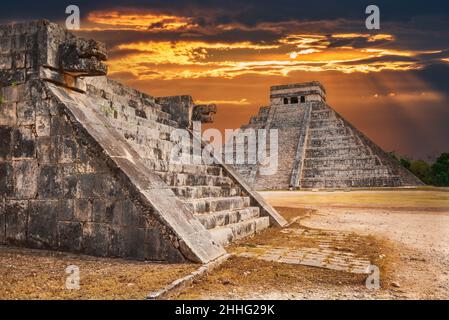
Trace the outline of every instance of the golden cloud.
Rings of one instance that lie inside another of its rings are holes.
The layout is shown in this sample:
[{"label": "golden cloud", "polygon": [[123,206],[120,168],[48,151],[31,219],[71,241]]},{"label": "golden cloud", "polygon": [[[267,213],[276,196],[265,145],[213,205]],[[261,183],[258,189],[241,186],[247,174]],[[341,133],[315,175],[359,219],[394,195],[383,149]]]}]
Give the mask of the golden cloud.
[{"label": "golden cloud", "polygon": [[167,15],[161,15],[150,13],[135,13],[129,12],[129,13],[118,11],[96,11],[88,14],[87,19],[90,22],[96,25],[82,29],[85,30],[147,30],[152,31],[171,30],[188,29],[197,27],[197,25],[192,22],[192,18]]}]

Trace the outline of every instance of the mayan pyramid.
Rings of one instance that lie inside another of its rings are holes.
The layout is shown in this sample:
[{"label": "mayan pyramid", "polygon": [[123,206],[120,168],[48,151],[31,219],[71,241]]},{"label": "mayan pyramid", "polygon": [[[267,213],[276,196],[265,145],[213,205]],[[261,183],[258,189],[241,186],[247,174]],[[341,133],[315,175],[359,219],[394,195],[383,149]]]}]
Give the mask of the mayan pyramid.
[{"label": "mayan pyramid", "polygon": [[63,28],[47,21],[0,26],[0,243],[4,244],[76,252],[93,255],[168,262],[179,262],[183,261],[208,262],[226,253],[224,247],[232,241],[254,234],[270,226],[282,226],[287,222],[240,178],[233,169],[221,164],[178,164],[171,161],[171,152],[175,145],[171,133],[177,129],[191,130],[193,120],[210,121],[215,106],[196,106],[190,96],[155,97],[139,92],[107,78],[107,54],[104,44],[95,41],[78,38]]},{"label": "mayan pyramid", "polygon": [[[254,164],[234,164],[234,168],[242,175],[251,186],[258,190],[283,189],[327,189],[350,188],[410,186],[422,185],[421,181],[410,172],[401,166],[384,151],[334,110],[326,102],[326,90],[320,83],[314,82],[274,86],[270,89],[270,107],[261,107],[257,115],[252,117],[248,125],[243,126],[236,136],[242,135],[249,129],[278,129],[278,165],[276,174],[269,175],[261,173],[262,165],[258,162]],[[246,156],[248,158],[248,140],[241,139],[240,144],[245,144]],[[265,154],[270,155],[270,144],[267,143]],[[228,143],[239,143],[234,140]],[[256,149],[252,153],[260,151]]]}]

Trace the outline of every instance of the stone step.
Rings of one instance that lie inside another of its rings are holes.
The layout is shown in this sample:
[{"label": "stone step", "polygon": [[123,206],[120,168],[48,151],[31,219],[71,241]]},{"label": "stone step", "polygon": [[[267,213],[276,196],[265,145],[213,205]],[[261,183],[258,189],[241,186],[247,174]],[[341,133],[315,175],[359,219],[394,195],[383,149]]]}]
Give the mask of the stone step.
[{"label": "stone step", "polygon": [[311,120],[310,123],[310,128],[313,129],[325,128],[332,127],[344,127],[343,123],[336,118],[334,119],[329,119]]},{"label": "stone step", "polygon": [[186,199],[194,199],[212,197],[226,197],[241,196],[242,192],[241,188],[237,186],[233,187],[209,186],[180,186],[172,188],[173,192],[179,197]]},{"label": "stone step", "polygon": [[[173,127],[178,127],[178,123],[170,118],[171,117],[162,116],[159,114],[146,110],[139,110],[131,108],[130,113],[126,112],[117,111],[117,110],[111,113],[115,119],[121,120],[123,121],[144,124],[148,124],[154,122],[160,123],[166,125]],[[146,122],[146,120],[149,121],[150,122]]]},{"label": "stone step", "polygon": [[228,245],[232,242],[246,237],[254,235],[269,227],[269,217],[259,217],[237,223],[211,229],[209,231],[215,241],[224,246]]},{"label": "stone step", "polygon": [[352,136],[351,132],[346,129],[348,128],[344,127],[330,126],[329,127],[321,128],[309,129],[310,137],[310,138],[314,139],[315,138],[321,139],[329,137],[338,136]]},{"label": "stone step", "polygon": [[390,187],[399,186],[401,183],[400,177],[395,175],[389,176],[377,176],[358,178],[345,179],[337,178],[307,178],[301,179],[300,186],[301,184],[301,188],[330,188],[369,187]]},{"label": "stone step", "polygon": [[205,198],[191,199],[184,201],[187,207],[194,213],[207,213],[226,210],[241,209],[245,208],[250,206],[250,198],[241,196],[236,196],[232,197],[215,197]]},{"label": "stone step", "polygon": [[311,120],[318,120],[322,119],[323,120],[332,118],[336,118],[334,114],[331,110],[318,110],[316,111],[312,111],[311,114]]},{"label": "stone step", "polygon": [[306,148],[306,159],[317,158],[329,158],[336,157],[334,158],[344,157],[344,158],[369,156],[371,153],[367,147],[363,146],[350,146],[352,147],[334,148]]},{"label": "stone step", "polygon": [[335,137],[323,138],[313,138],[309,139],[308,146],[310,148],[320,148],[320,147],[324,148],[335,147],[339,148],[344,147],[356,146],[360,144],[360,142],[352,136],[333,136]]},{"label": "stone step", "polygon": [[212,229],[218,227],[224,226],[259,217],[260,213],[259,207],[248,207],[248,208],[233,210],[228,210],[220,211],[208,214],[195,214],[195,216],[203,225],[207,229]]},{"label": "stone step", "polygon": [[304,169],[308,169],[319,168],[323,169],[326,168],[344,169],[357,167],[358,168],[367,168],[371,167],[375,165],[381,165],[376,156],[366,156],[353,158],[355,157],[327,158],[306,158],[304,161]]},{"label": "stone step", "polygon": [[234,186],[234,181],[228,177],[224,176],[218,176],[206,174],[193,174],[189,173],[167,172],[158,171],[156,172],[169,186],[230,186]]},{"label": "stone step", "polygon": [[313,178],[317,177],[328,178],[345,178],[349,179],[353,177],[359,177],[363,178],[364,177],[383,176],[387,176],[391,174],[387,167],[381,166],[376,167],[378,168],[368,168],[364,169],[354,168],[354,167],[346,170],[342,170],[331,168],[333,169],[324,169],[319,168],[315,169],[304,169],[302,175],[303,173],[303,178]]}]

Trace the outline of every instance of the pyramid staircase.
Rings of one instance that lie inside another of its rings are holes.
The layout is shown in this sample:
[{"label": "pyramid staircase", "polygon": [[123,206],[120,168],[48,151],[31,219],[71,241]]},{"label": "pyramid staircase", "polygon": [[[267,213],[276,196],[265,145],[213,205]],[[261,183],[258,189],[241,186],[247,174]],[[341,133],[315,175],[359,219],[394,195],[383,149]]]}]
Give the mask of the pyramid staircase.
[{"label": "pyramid staircase", "polygon": [[[77,252],[96,255],[174,262],[189,260],[204,263],[226,254],[224,247],[236,240],[253,235],[270,226],[284,226],[287,222],[230,167],[218,161],[208,165],[193,154],[194,161],[178,163],[171,158],[179,143],[173,134],[182,129],[191,139],[187,148],[192,151],[191,141],[197,138],[190,132],[195,106],[189,96],[162,97],[158,99],[125,86],[106,77],[107,68],[103,61],[108,58],[104,45],[98,42],[79,38],[55,24],[42,20],[20,24],[0,26],[1,50],[5,62],[0,65],[0,93],[4,99],[0,109],[0,133],[2,141],[8,141],[6,147],[0,149],[0,243]],[[210,108],[202,105],[198,112],[201,119],[209,119],[204,113]],[[31,109],[20,113],[21,120],[17,121],[16,105]],[[32,221],[26,225],[20,223],[23,219]]]},{"label": "pyramid staircase", "polygon": [[[258,114],[252,117],[249,124],[243,126],[237,135],[245,136],[247,129],[256,129],[278,130],[278,169],[275,175],[264,175],[260,173],[261,164],[234,164],[233,166],[256,190],[285,189],[338,189],[384,187],[416,186],[424,184],[340,115],[326,103],[324,87],[317,82],[275,86],[271,88],[271,105],[267,107],[261,107]],[[266,144],[266,154],[270,153],[269,144]],[[245,149],[248,143],[244,140]]]},{"label": "pyramid staircase", "polygon": [[[256,234],[270,225],[269,216],[261,216],[260,208],[251,204],[251,199],[245,189],[234,180],[220,164],[176,164],[171,161],[172,151],[178,143],[171,141],[171,135],[174,130],[179,129],[178,123],[172,119],[171,114],[164,112],[161,106],[153,102],[139,103],[134,106],[130,106],[127,100],[118,95],[113,94],[107,99],[101,99],[101,95],[97,95],[98,99],[96,104],[98,112],[112,108],[114,112],[104,112],[109,122],[142,157],[147,167],[154,171],[171,189],[176,196],[180,198],[196,219],[200,221],[205,228],[209,230],[213,238],[221,245],[225,246],[238,239]],[[96,87],[90,86],[90,93],[95,93]],[[203,163],[202,159],[194,159],[198,162]]]}]

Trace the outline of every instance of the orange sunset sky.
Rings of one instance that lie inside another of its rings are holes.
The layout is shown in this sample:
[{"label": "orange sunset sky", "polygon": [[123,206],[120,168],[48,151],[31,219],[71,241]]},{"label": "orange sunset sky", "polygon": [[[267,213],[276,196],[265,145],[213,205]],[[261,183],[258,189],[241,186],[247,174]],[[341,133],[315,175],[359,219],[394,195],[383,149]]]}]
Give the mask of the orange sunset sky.
[{"label": "orange sunset sky", "polygon": [[[344,1],[345,5],[329,1],[228,1],[99,1],[94,4],[80,1],[79,7],[82,15],[80,35],[106,42],[110,52],[108,64],[110,77],[154,96],[189,94],[199,103],[216,103],[218,107],[216,122],[208,127],[223,128],[236,128],[245,123],[260,107],[268,104],[269,87],[273,85],[318,80],[326,86],[328,103],[387,151],[394,151],[410,157],[428,159],[449,151],[449,22],[448,5],[442,1],[426,1],[425,5],[412,1],[377,1],[381,11],[381,30],[366,30],[365,25],[365,8],[370,3],[362,1]],[[43,17],[64,24],[66,1],[57,1],[51,10],[43,11],[37,7],[26,14],[13,3],[0,16],[4,22]]]}]

